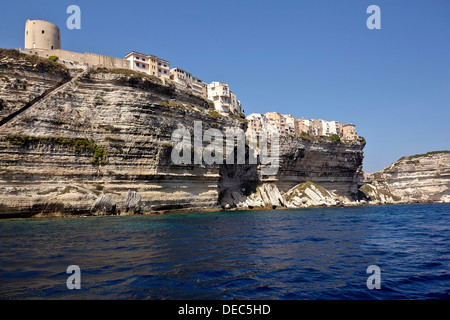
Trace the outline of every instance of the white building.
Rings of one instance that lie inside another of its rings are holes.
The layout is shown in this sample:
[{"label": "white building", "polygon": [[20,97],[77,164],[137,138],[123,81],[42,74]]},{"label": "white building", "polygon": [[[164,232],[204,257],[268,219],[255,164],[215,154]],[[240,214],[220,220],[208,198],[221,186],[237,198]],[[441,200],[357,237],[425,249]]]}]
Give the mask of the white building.
[{"label": "white building", "polygon": [[197,95],[199,95],[205,98],[207,98],[207,89],[207,84],[206,84],[199,78],[193,76],[192,79],[192,92]]},{"label": "white building", "polygon": [[170,77],[170,62],[166,60],[158,58],[157,59],[157,65],[158,77],[164,79],[169,79]]},{"label": "white building", "polygon": [[[151,65],[151,59],[148,55],[141,53],[133,51],[126,55],[124,59],[130,61],[130,70],[146,73],[148,74],[157,76],[156,70],[152,70]],[[156,57],[153,57],[153,58],[156,63]]]},{"label": "white building", "polygon": [[237,99],[235,94],[230,91],[228,84],[220,82],[213,82],[208,85],[208,99],[214,102],[215,109],[220,113],[227,114],[231,111],[233,113],[237,114],[242,113],[242,106],[241,102]]},{"label": "white building", "polygon": [[175,84],[175,85],[181,89],[187,90],[192,88],[192,74],[180,68],[172,68],[170,71],[170,78]]},{"label": "white building", "polygon": [[267,127],[266,121],[264,115],[257,113],[253,113],[249,115],[246,118],[248,122],[248,130],[250,130],[256,133],[257,134],[261,134],[261,133],[266,131],[266,127]]},{"label": "white building", "polygon": [[194,76],[190,73],[180,68],[172,68],[170,71],[170,78],[175,84],[179,89],[191,91],[194,94],[207,98],[207,85],[201,79]]},{"label": "white building", "polygon": [[130,69],[134,71],[142,72],[147,74],[155,76],[161,79],[166,79],[170,78],[170,64],[168,60],[161,59],[156,56],[148,54],[141,53],[133,51],[126,55],[124,59],[130,61]]},{"label": "white building", "polygon": [[339,130],[339,123],[336,121],[325,121],[326,123],[326,130],[325,135],[330,136],[334,134],[338,134]]},{"label": "white building", "polygon": [[282,121],[284,125],[284,128],[285,134],[291,135],[295,135],[295,120],[294,116],[287,114],[283,114],[282,117]]}]

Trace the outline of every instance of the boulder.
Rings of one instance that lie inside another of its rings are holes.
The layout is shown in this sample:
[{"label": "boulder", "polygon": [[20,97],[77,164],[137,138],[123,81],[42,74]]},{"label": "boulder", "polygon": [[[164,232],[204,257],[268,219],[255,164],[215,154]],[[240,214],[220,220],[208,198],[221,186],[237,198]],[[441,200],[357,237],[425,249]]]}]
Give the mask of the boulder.
[{"label": "boulder", "polygon": [[128,190],[126,197],[126,212],[139,213],[141,212],[141,197],[139,193],[134,191]]},{"label": "boulder", "polygon": [[115,214],[116,209],[116,205],[114,205],[110,197],[106,195],[102,195],[101,197],[97,198],[93,205],[92,204],[91,211],[92,213],[101,214]]}]

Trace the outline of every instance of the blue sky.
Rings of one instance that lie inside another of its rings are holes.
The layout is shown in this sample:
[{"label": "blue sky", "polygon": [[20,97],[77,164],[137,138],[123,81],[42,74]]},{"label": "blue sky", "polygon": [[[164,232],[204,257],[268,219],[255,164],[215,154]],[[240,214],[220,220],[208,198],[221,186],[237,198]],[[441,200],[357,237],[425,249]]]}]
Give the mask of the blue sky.
[{"label": "blue sky", "polygon": [[[246,113],[274,111],[312,119],[334,120],[356,124],[358,134],[367,138],[363,171],[370,172],[380,170],[403,156],[432,151],[449,149],[450,87],[450,0],[335,0],[259,1],[249,0],[205,1],[201,0],[179,1],[60,1],[3,1],[0,14],[0,48],[23,48],[25,19],[43,19],[57,24],[61,29],[63,49],[81,52],[92,52],[121,58],[132,50],[156,55],[171,62],[171,66],[185,69],[206,82],[217,81],[227,82],[242,101]],[[366,27],[367,7],[374,4],[381,8],[381,30],[370,30]],[[81,8],[81,30],[68,30],[66,8],[73,3]]]}]

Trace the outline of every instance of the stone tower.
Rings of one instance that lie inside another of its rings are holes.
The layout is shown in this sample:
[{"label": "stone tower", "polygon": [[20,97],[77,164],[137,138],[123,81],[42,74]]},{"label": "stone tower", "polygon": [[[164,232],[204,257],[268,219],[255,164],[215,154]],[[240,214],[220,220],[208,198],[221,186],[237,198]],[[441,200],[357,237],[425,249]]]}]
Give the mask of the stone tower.
[{"label": "stone tower", "polygon": [[26,22],[25,31],[25,49],[46,50],[61,49],[60,31],[59,27],[52,23],[46,21],[40,20],[29,20],[29,18]]}]

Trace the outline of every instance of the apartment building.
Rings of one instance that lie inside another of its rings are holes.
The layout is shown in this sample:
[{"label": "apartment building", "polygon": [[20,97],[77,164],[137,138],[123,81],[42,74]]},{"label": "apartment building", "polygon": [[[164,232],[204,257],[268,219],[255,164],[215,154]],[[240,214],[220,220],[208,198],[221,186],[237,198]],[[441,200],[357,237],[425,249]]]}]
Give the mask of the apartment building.
[{"label": "apartment building", "polygon": [[260,134],[266,130],[266,126],[265,122],[264,115],[257,113],[253,113],[246,117],[246,118],[248,122],[248,130],[254,131],[256,134]]},{"label": "apartment building", "polygon": [[169,79],[170,77],[170,62],[166,60],[159,58],[157,58],[157,65],[158,77],[162,79]]},{"label": "apartment building", "polygon": [[342,135],[341,134],[340,126],[339,122],[335,121],[328,121],[320,119],[318,120],[314,119],[310,121],[310,125],[311,123],[310,130],[313,135],[324,136],[330,136],[334,134]]},{"label": "apartment building", "polygon": [[311,127],[310,129],[311,124],[310,120],[309,120],[305,118],[301,118],[299,119],[295,119],[294,126],[294,131],[295,135],[299,135],[302,133],[300,132],[305,132],[307,134],[311,134]]},{"label": "apartment building", "polygon": [[310,130],[311,134],[316,136],[320,136],[324,135],[323,132],[323,124],[322,120],[311,119],[310,122],[311,123]]},{"label": "apartment building", "polygon": [[266,112],[268,113],[264,114],[265,119],[267,119],[269,121],[275,122],[281,124],[282,122],[282,115],[277,112]]},{"label": "apartment building", "polygon": [[208,87],[207,86],[203,81],[202,79],[192,76],[192,92],[197,95],[207,98],[207,95],[205,95],[205,91],[206,93],[208,92],[203,89]]},{"label": "apartment building", "polygon": [[345,139],[350,140],[354,140],[358,138],[356,131],[356,128],[354,124],[347,124],[343,126],[342,137]]},{"label": "apartment building", "polygon": [[328,135],[338,134],[337,135],[341,136],[340,128],[339,123],[338,121],[330,121],[328,123],[327,121],[328,128]]},{"label": "apartment building", "polygon": [[283,122],[285,134],[290,135],[295,135],[295,120],[294,116],[290,115],[283,115],[282,122]]},{"label": "apartment building", "polygon": [[208,86],[208,99],[214,102],[215,109],[220,112],[224,114],[231,112],[238,114],[242,112],[242,106],[241,102],[237,99],[235,93],[231,92],[228,84],[220,82],[211,82]]},{"label": "apartment building", "polygon": [[124,60],[129,61],[131,70],[145,73],[151,75],[155,76],[162,79],[166,79],[170,78],[170,70],[169,72],[170,64],[168,60],[161,59],[156,56],[148,54],[141,53],[133,51],[125,56]]},{"label": "apartment building", "polygon": [[180,68],[172,68],[170,71],[170,78],[178,88],[186,90],[191,90],[192,88],[192,74]]},{"label": "apartment building", "polygon": [[242,105],[240,100],[238,100],[236,95],[234,92],[230,91],[230,98],[232,111],[233,109],[235,113],[243,113]]},{"label": "apartment building", "polygon": [[248,128],[257,132],[268,131],[268,132],[277,131],[281,136],[294,135],[301,135],[302,132],[315,136],[329,136],[336,134],[347,140],[354,140],[358,138],[356,131],[355,125],[351,124],[343,124],[336,121],[328,121],[320,119],[311,119],[311,120],[304,118],[296,119],[291,115],[283,115],[276,112],[269,112],[265,114],[259,114],[253,113],[246,118],[249,124]]},{"label": "apartment building", "polygon": [[207,86],[201,79],[194,76],[190,73],[180,68],[171,68],[170,71],[170,78],[179,89],[191,91],[194,94],[207,98]]}]

